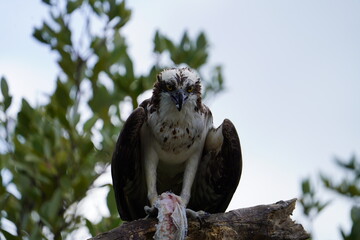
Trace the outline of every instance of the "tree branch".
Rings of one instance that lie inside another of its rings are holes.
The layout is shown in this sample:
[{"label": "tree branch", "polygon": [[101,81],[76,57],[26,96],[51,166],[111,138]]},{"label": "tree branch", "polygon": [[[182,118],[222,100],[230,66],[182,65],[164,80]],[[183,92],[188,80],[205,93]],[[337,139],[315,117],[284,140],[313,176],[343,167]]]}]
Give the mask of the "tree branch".
[{"label": "tree branch", "polygon": [[[204,239],[228,239],[247,240],[251,239],[272,240],[304,240],[309,238],[309,234],[304,229],[301,224],[296,224],[290,217],[295,207],[296,199],[292,199],[287,201],[280,201],[274,204],[265,205],[261,205],[253,207],[234,210],[226,213],[211,214],[205,217],[205,223],[200,226],[199,220],[189,220],[187,240]],[[125,223],[118,227],[108,232],[103,233],[88,240],[113,240],[132,239],[136,240],[149,239],[153,239],[155,229],[156,219],[143,219]]]}]

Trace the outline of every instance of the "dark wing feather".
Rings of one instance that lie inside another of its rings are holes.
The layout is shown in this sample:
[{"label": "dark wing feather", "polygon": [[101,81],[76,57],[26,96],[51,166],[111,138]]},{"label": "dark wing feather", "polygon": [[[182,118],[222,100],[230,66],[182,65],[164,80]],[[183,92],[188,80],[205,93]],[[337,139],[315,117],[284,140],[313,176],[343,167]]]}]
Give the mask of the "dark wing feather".
[{"label": "dark wing feather", "polygon": [[237,187],[240,180],[242,169],[242,159],[240,143],[236,129],[230,120],[225,119],[222,124],[223,143],[222,144],[221,149],[216,155],[216,152],[209,150],[204,150],[202,159],[199,165],[197,174],[192,189],[192,193],[188,208],[192,209],[196,211],[201,210],[211,213],[225,212]]},{"label": "dark wing feather", "polygon": [[146,113],[144,108],[141,106],[134,110],[125,123],[116,144],[116,147],[112,159],[112,165],[111,170],[116,201],[117,206],[121,219],[128,221],[140,218],[145,216],[144,206],[148,205],[145,180],[142,169],[141,158],[141,150],[140,146],[141,142],[140,137],[140,130],[146,118]]}]

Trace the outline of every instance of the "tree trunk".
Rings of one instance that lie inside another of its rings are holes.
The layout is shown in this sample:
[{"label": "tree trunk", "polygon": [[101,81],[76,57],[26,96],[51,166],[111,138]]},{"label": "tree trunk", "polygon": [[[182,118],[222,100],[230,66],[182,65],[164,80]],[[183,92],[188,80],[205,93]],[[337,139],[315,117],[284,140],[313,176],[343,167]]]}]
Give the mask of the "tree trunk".
[{"label": "tree trunk", "polygon": [[[300,224],[296,224],[290,217],[295,207],[296,199],[292,199],[287,201],[280,201],[274,204],[265,205],[261,205],[253,207],[234,210],[226,213],[211,214],[204,218],[204,222],[200,225],[200,221],[188,219],[188,231],[187,240],[193,240],[206,239],[210,240],[227,239],[247,240],[252,239],[275,240],[304,240],[309,238],[309,235]],[[131,239],[136,240],[149,239],[153,239],[155,231],[155,225],[158,219],[143,219],[124,223],[120,226],[108,232],[103,233],[88,240],[118,240],[122,239],[126,240]]]}]

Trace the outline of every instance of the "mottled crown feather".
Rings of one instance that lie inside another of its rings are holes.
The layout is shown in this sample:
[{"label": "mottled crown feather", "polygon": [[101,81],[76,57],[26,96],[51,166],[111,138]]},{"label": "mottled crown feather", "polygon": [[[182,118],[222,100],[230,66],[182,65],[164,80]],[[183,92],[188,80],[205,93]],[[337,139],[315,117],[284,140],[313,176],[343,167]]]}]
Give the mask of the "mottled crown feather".
[{"label": "mottled crown feather", "polygon": [[175,68],[165,69],[157,75],[158,82],[159,81],[163,81],[167,83],[171,83],[172,82],[179,86],[186,84],[200,84],[200,78],[196,71],[193,70],[187,67],[183,68]]}]

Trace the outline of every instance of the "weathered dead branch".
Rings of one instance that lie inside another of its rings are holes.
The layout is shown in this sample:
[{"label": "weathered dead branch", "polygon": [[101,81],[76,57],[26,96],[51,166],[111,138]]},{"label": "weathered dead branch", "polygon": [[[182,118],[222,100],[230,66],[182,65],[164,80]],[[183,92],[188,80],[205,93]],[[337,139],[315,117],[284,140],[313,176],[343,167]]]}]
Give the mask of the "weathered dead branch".
[{"label": "weathered dead branch", "polygon": [[[300,224],[295,223],[290,217],[295,207],[296,199],[292,199],[287,201],[280,201],[274,204],[265,205],[261,205],[253,207],[234,210],[226,213],[212,214],[205,217],[205,223],[201,225],[198,220],[189,220],[188,235],[186,239],[191,240],[206,239],[213,240],[224,239],[251,240],[255,239],[272,240],[304,240],[309,238],[309,235]],[[103,233],[89,240],[127,240],[131,239],[135,240],[150,239],[154,238],[156,219],[142,219],[136,221],[128,222],[108,232]]]}]

